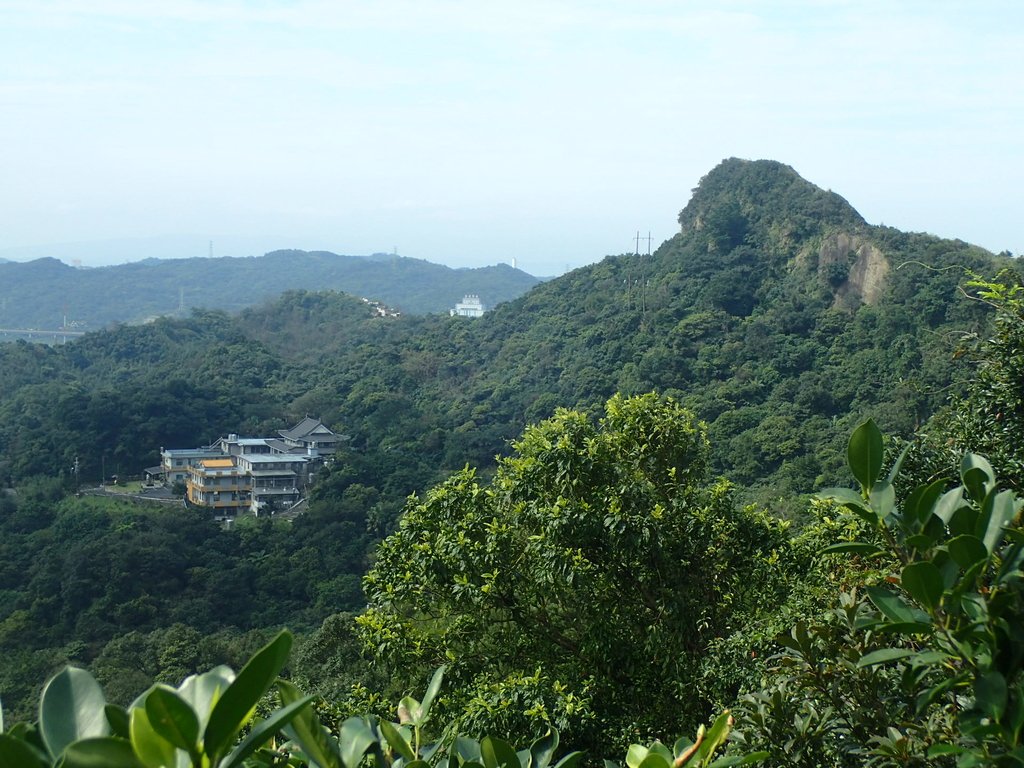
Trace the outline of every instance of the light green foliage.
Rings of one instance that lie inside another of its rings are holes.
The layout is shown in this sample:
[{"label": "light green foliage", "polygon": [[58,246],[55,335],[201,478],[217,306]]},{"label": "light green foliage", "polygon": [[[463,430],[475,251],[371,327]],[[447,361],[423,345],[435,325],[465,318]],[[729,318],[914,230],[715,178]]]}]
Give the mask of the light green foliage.
[{"label": "light green foliage", "polygon": [[126,710],[106,703],[101,689],[88,672],[70,667],[52,678],[44,690],[37,729],[22,725],[0,735],[0,768],[34,768],[52,765],[67,768],[85,767],[130,768],[232,768],[242,765],[306,708],[312,697],[294,697],[265,717],[254,719],[257,704],[270,689],[286,661],[292,641],[289,633],[283,632],[253,656],[237,675],[224,665],[200,675],[190,676],[177,689],[158,684],[144,693]]},{"label": "light green foliage", "polygon": [[850,466],[861,488],[859,493],[837,488],[824,494],[859,520],[860,539],[827,546],[823,553],[872,558],[878,571],[864,573],[869,584],[841,595],[839,605],[820,622],[800,622],[782,642],[786,649],[773,685],[747,698],[743,718],[747,743],[768,745],[780,765],[905,765],[1010,766],[1024,763],[1024,537],[1015,526],[1023,503],[1011,491],[1001,490],[989,462],[976,454],[965,454],[960,465],[960,484],[949,489],[942,480],[910,490],[899,505],[893,488],[901,461],[884,477],[879,456],[883,436],[870,420],[856,429],[849,443]]},{"label": "light green foliage", "polygon": [[464,470],[409,504],[398,531],[384,542],[365,584],[370,606],[358,619],[368,651],[401,687],[438,663],[448,663],[451,688],[444,701],[445,713],[470,731],[503,733],[525,739],[554,724],[576,745],[601,748],[703,722],[709,707],[698,688],[695,669],[709,641],[727,631],[742,609],[774,593],[771,579],[763,577],[762,557],[780,544],[780,529],[754,513],[735,510],[727,483],[705,484],[709,445],[702,426],[673,400],[652,395],[611,398],[598,425],[579,412],[560,410],[552,419],[527,429],[488,485],[480,485],[473,470]]}]

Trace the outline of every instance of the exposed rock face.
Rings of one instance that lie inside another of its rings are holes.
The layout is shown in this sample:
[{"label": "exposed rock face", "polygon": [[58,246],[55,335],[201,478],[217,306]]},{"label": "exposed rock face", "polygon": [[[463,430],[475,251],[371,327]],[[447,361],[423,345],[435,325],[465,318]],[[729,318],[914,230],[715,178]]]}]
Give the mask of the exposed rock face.
[{"label": "exposed rock face", "polygon": [[859,236],[842,233],[836,233],[825,237],[818,254],[818,272],[836,287],[836,306],[854,306],[859,303],[874,304],[881,296],[890,267],[888,260],[879,249]]}]

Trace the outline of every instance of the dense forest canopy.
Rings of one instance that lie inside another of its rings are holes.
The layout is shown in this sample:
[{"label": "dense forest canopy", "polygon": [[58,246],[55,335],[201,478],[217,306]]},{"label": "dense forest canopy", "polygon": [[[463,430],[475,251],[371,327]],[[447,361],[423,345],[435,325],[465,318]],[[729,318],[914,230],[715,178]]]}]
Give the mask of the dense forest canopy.
[{"label": "dense forest canopy", "polygon": [[[856,525],[806,501],[806,494],[847,481],[846,438],[869,416],[894,439],[910,439],[938,413],[903,464],[914,483],[946,478],[963,449],[989,452],[1001,482],[1019,488],[1020,458],[1008,442],[1020,430],[1017,264],[964,243],[869,225],[839,196],[816,188],[779,163],[730,159],[707,174],[680,215],[680,232],[649,255],[616,255],[543,284],[475,320],[438,315],[383,317],[352,295],[298,290],[235,315],[213,310],[89,335],[64,347],[0,344],[0,481],[13,488],[0,498],[6,585],[0,593],[0,649],[19,661],[5,671],[4,700],[23,717],[45,672],[67,659],[89,664],[106,683],[132,668],[137,687],[199,668],[220,653],[240,659],[273,627],[287,625],[304,635],[292,674],[333,695],[355,681],[367,708],[381,706],[364,685],[375,680],[389,694],[421,683],[436,663],[451,663],[451,691],[439,711],[465,713],[465,723],[526,734],[537,722],[558,722],[568,736],[599,750],[662,733],[673,716],[690,729],[768,674],[760,661],[795,620],[826,611],[841,580],[872,579],[872,566],[837,572],[811,564],[817,547],[856,533]],[[310,511],[292,523],[253,521],[228,532],[176,510],[62,496],[76,482],[96,481],[104,464],[128,475],[156,462],[158,449],[206,444],[224,433],[261,434],[286,426],[309,413],[353,439],[312,491]],[[656,636],[681,642],[653,673],[668,681],[657,697],[615,687]],[[675,463],[671,489],[656,456],[678,444],[692,445],[694,459]],[[529,623],[575,616],[570,632],[537,638]],[[659,544],[639,552],[617,546],[616,525]],[[624,594],[614,626],[602,625],[599,596]],[[707,605],[671,598],[674,588],[691,578]],[[359,612],[370,598],[360,637],[339,612]],[[534,715],[501,719],[506,700],[518,700]],[[400,623],[419,612],[429,631],[420,639]],[[551,613],[528,610],[513,598],[525,590]],[[466,580],[466,590],[443,593],[454,572]],[[467,542],[485,549],[487,557],[465,559]],[[580,580],[567,588],[552,582],[576,570]],[[659,705],[638,713],[635,701],[658,699]],[[591,674],[574,679],[583,657]],[[363,642],[377,666],[360,659]],[[193,638],[186,655],[176,637]]]}]

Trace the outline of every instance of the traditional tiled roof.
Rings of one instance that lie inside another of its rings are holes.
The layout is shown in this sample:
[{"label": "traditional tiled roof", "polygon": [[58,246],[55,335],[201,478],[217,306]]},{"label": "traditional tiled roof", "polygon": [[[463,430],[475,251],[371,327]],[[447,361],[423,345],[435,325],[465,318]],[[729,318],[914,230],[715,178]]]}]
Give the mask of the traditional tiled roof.
[{"label": "traditional tiled roof", "polygon": [[307,416],[292,428],[287,430],[280,430],[279,434],[286,439],[297,440],[307,439],[314,431],[321,428],[327,432],[323,434],[333,434],[319,419],[315,419]]}]

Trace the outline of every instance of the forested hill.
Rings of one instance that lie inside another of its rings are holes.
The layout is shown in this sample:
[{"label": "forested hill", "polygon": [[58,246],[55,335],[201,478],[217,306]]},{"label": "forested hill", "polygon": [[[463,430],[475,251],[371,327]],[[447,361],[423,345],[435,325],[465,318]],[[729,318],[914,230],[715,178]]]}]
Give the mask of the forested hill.
[{"label": "forested hill", "polygon": [[[355,445],[368,456],[379,456],[379,482],[406,493],[465,462],[486,466],[527,423],[546,417],[558,406],[593,406],[617,391],[629,394],[655,389],[680,398],[709,423],[719,469],[746,487],[763,486],[775,494],[810,491],[840,476],[843,439],[856,420],[871,413],[887,431],[907,434],[944,401],[957,377],[953,357],[959,338],[985,326],[985,307],[960,298],[957,287],[968,270],[990,275],[1013,262],[964,243],[868,225],[840,196],[819,189],[780,163],[730,159],[707,174],[680,215],[681,231],[649,256],[613,256],[544,284],[477,320],[442,317],[375,318],[355,300],[328,294],[294,293],[234,318],[216,313],[96,334],[57,350],[0,345],[4,386],[0,392],[0,458],[14,476],[66,467],[79,454],[87,472],[98,472],[100,445],[128,471],[153,463],[158,446],[200,443],[227,432],[257,433],[311,412],[355,436]],[[311,263],[330,258],[307,253]]]},{"label": "forested hill", "polygon": [[49,257],[25,263],[0,262],[0,327],[56,329],[66,320],[84,324],[84,329],[99,329],[114,322],[135,323],[159,315],[186,314],[193,307],[237,311],[291,289],[337,290],[377,300],[406,313],[446,312],[466,294],[478,294],[488,307],[519,296],[540,280],[505,264],[473,269],[454,269],[417,259],[388,255],[373,257],[347,256],[321,251],[272,251],[263,257],[159,260],[154,259],[95,269],[75,269]]},{"label": "forested hill", "polygon": [[[353,295],[295,290],[235,315],[212,310],[89,334],[64,346],[0,343],[0,486],[15,485],[0,500],[0,651],[13,661],[0,671],[5,705],[25,713],[33,709],[31,683],[67,659],[89,663],[115,681],[150,658],[162,662],[145,673],[176,679],[202,662],[193,656],[168,670],[163,661],[213,633],[286,625],[307,632],[333,613],[365,606],[359,585],[377,541],[394,527],[406,498],[469,464],[486,476],[528,422],[537,422],[564,405],[595,412],[612,394],[659,391],[683,401],[708,423],[712,468],[736,482],[740,499],[765,502],[772,512],[801,514],[801,494],[846,481],[843,447],[854,424],[869,414],[890,434],[910,435],[974,371],[957,350],[966,334],[987,334],[990,308],[960,292],[969,270],[988,277],[1017,264],[967,244],[867,224],[842,198],[817,188],[778,162],[727,160],[704,177],[680,217],[680,232],[648,256],[613,256],[541,285],[476,320],[438,315],[382,317]],[[262,519],[225,533],[195,514],[60,497],[74,485],[73,465],[83,486],[98,481],[102,467],[125,476],[157,462],[159,448],[203,445],[226,433],[270,434],[312,414],[353,439],[312,491],[309,511],[287,528]],[[555,474],[572,474],[557,446],[535,441],[530,454]]]}]

